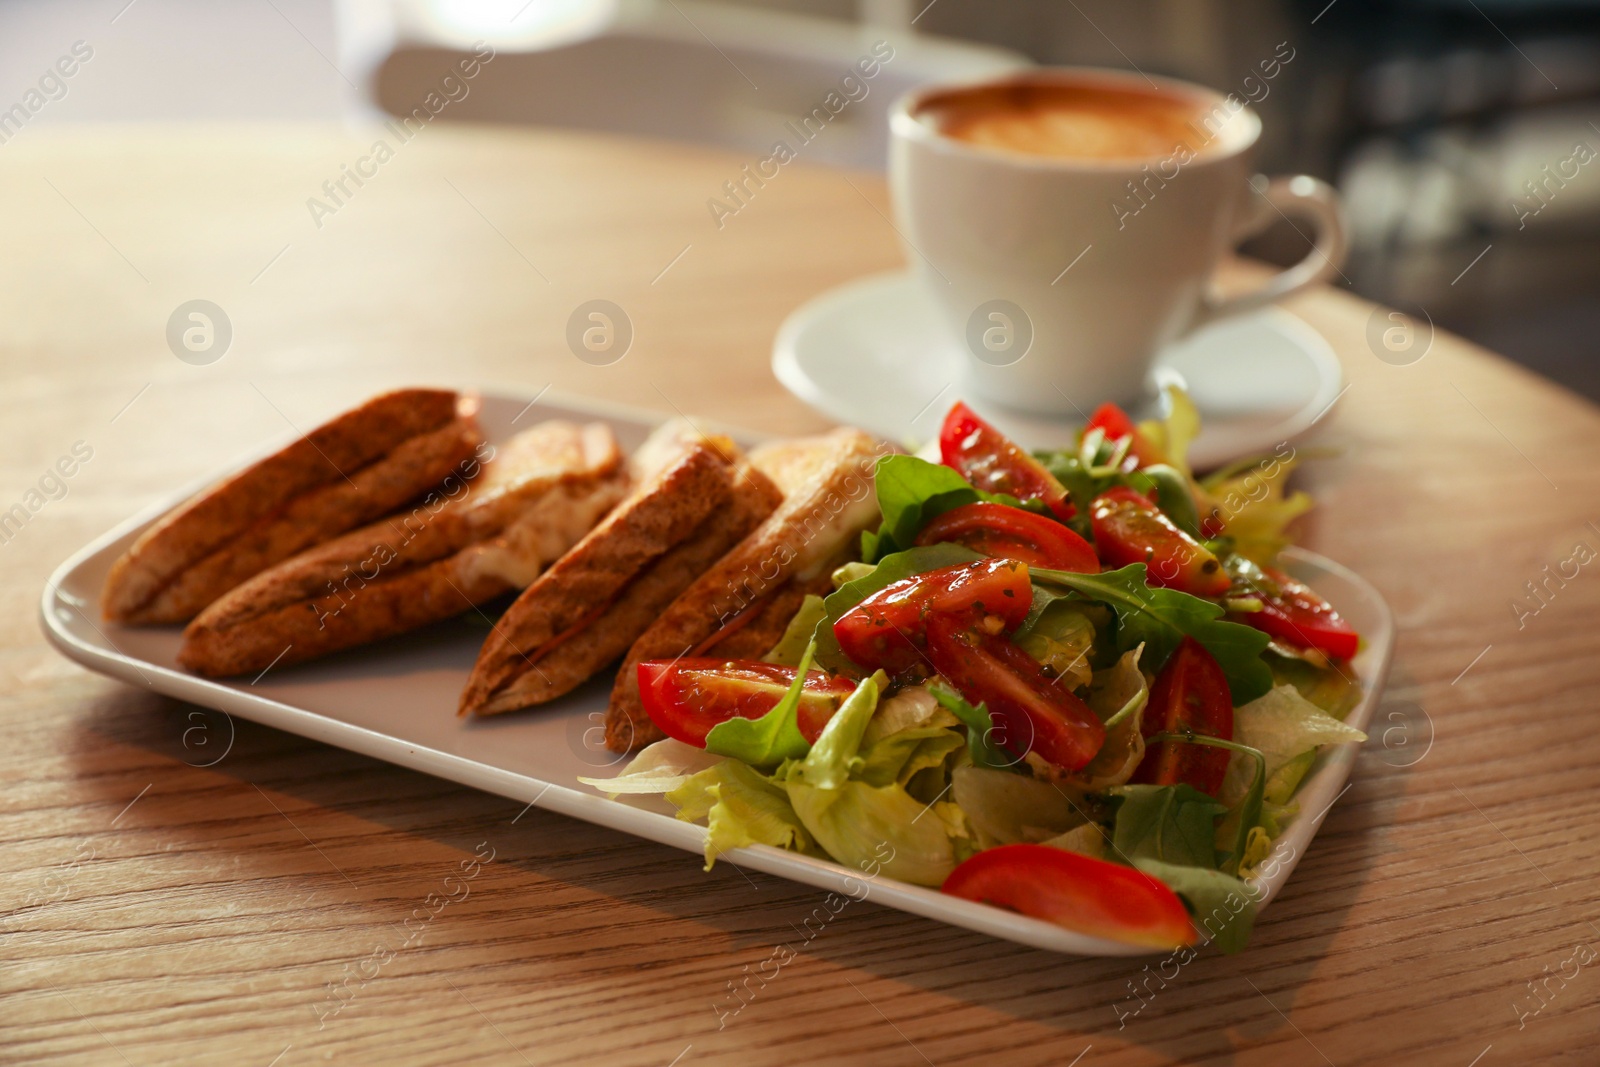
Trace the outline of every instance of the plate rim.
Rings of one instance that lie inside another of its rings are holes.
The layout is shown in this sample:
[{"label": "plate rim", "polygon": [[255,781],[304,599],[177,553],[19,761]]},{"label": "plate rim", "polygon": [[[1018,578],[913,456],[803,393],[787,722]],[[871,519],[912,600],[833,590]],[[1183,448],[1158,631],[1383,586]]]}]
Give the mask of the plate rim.
[{"label": "plate rim", "polygon": [[[141,510],[71,554],[51,574],[40,596],[39,619],[47,640],[61,655],[99,674],[281,730],[692,853],[703,853],[706,828],[610,799],[597,790],[546,780],[418,743],[177,670],[121,651],[91,615],[62,591],[77,571],[193,493],[192,484]],[[859,900],[867,900],[1027,946],[1074,956],[1125,957],[1156,954],[1159,950],[1083,935],[1046,922],[891,879],[865,877],[840,864],[760,844],[728,852],[718,859]],[[1277,847],[1292,840],[1296,847],[1271,878],[1263,879],[1258,908],[1269,904],[1291,875],[1353,770],[1359,746],[1348,742],[1323,751],[1296,796],[1304,806],[1279,837]],[[1363,593],[1383,624],[1362,653],[1363,699],[1344,721],[1364,730],[1386,683],[1394,648],[1395,622],[1392,611],[1371,583],[1346,566],[1304,549],[1292,548],[1285,554],[1293,563],[1325,571]],[[550,390],[533,400],[610,419],[652,426],[671,416]],[[56,616],[64,611],[76,612],[109,647],[88,643]],[[282,445],[274,443],[195,483],[203,486]],[[529,397],[483,388],[483,399],[525,404]],[[1304,816],[1314,799],[1322,809],[1308,821]],[[761,435],[736,431],[747,440]]]}]

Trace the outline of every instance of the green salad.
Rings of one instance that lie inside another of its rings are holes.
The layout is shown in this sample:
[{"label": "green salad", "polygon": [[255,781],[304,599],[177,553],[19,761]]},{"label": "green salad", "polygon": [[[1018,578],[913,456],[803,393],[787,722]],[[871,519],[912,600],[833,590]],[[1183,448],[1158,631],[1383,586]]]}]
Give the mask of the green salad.
[{"label": "green salad", "polygon": [[1298,457],[1291,447],[1196,478],[1185,459],[1200,422],[1186,395],[1170,389],[1166,419],[1136,424],[1112,404],[1097,410],[1070,450],[1026,452],[960,403],[947,415],[940,438],[940,464],[897,453],[877,461],[874,484],[882,522],[862,534],[858,560],[832,571],[831,593],[807,596],[782,637],[761,660],[687,656],[638,666],[643,707],[668,738],[644,748],[613,778],[584,780],[613,796],[662,795],[681,819],[705,825],[707,868],[725,851],[760,844],[831,859],[847,867],[980,901],[1095,936],[1162,949],[1208,942],[1235,952],[1248,940],[1261,880],[1281,861],[1273,844],[1299,809],[1295,795],[1322,747],[1366,739],[1343,720],[1362,698],[1351,661],[1361,638],[1324,599],[1276,565],[1291,523],[1311,502],[1285,485]]}]

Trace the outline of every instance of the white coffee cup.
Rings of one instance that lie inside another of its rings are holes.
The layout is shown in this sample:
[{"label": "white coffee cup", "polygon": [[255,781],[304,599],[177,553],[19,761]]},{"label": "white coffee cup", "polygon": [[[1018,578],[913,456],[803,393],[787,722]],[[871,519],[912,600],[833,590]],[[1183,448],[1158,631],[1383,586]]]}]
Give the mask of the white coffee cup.
[{"label": "white coffee cup", "polygon": [[[1151,392],[1150,370],[1161,349],[1208,322],[1271,304],[1339,272],[1347,242],[1334,189],[1306,175],[1265,179],[1252,165],[1261,130],[1260,118],[1237,100],[1184,82],[1090,69],[1040,69],[985,82],[927,87],[904,95],[891,110],[890,184],[894,210],[907,255],[965,352],[963,388],[982,398],[1030,413],[1074,416],[1105,400],[1132,404]],[[1035,154],[961,139],[940,126],[941,109],[988,99],[1019,86],[1104,92],[1107,99],[1175,101],[1196,118],[1185,123],[1191,145],[1133,159]],[[1248,293],[1222,299],[1211,290],[1217,265],[1236,244],[1280,217],[1313,223],[1316,245],[1304,259]]]}]

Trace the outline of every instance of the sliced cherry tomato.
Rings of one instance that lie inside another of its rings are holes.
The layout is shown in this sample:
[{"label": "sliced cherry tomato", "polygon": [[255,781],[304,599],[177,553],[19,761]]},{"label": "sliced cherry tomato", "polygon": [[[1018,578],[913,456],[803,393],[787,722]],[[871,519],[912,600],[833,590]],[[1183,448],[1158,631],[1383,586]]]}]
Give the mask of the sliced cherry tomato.
[{"label": "sliced cherry tomato", "polygon": [[[1214,657],[1198,642],[1186,637],[1156,677],[1142,721],[1142,732],[1146,739],[1163,732],[1187,732],[1232,741],[1234,718],[1227,678]],[[1222,785],[1230,758],[1229,750],[1166,740],[1149,747],[1135,772],[1133,781],[1161,785],[1185,783],[1215,798]]]},{"label": "sliced cherry tomato", "polygon": [[1092,527],[1099,559],[1113,569],[1140,562],[1146,564],[1149,585],[1169,587],[1201,597],[1221,597],[1227,593],[1232,581],[1213,552],[1178,528],[1151,500],[1131,488],[1118,485],[1096,497],[1091,508]]},{"label": "sliced cherry tomato", "polygon": [[1063,521],[1076,513],[1064,487],[1042,464],[959,401],[948,413],[941,429],[940,444],[942,462],[960,473],[979,490],[1007,494],[1022,500],[1040,500]]},{"label": "sliced cherry tomato", "polygon": [[1010,844],[981,851],[958,866],[943,883],[942,891],[957,897],[998,906],[1084,934],[1155,948],[1174,948],[1194,944],[1198,934],[1181,899],[1160,880],[1135,869],[1059,848],[1034,844]]},{"label": "sliced cherry tomato", "polygon": [[1104,743],[1105,727],[1089,707],[1058,680],[1047,676],[1038,662],[1005,637],[965,626],[960,619],[934,615],[927,623],[927,653],[936,670],[973,704],[985,703],[996,725],[995,740],[1019,757],[1031,752],[1068,771],[1078,770],[1094,758]]},{"label": "sliced cherry tomato", "polygon": [[1022,561],[1032,566],[1081,573],[1099,573],[1100,566],[1093,547],[1073,530],[1050,518],[1018,508],[992,502],[975,502],[948,511],[928,523],[915,539],[918,546],[954,541],[989,556]]},{"label": "sliced cherry tomato", "polygon": [[1278,587],[1275,591],[1270,588],[1251,586],[1241,592],[1261,599],[1264,609],[1258,612],[1242,612],[1230,616],[1231,620],[1254,626],[1275,638],[1297,647],[1315,649],[1335,659],[1346,660],[1355,656],[1359,648],[1359,635],[1329,604],[1310,588],[1275,568],[1261,568]]},{"label": "sliced cherry tomato", "polygon": [[1100,428],[1107,440],[1114,443],[1126,437],[1131,438],[1128,455],[1136,460],[1135,466],[1145,466],[1166,462],[1165,458],[1155,446],[1138,429],[1126,412],[1114,403],[1105,402],[1091,415],[1084,432]]},{"label": "sliced cherry tomato", "polygon": [[987,618],[995,618],[994,628],[1008,632],[1019,626],[1032,606],[1032,587],[1026,564],[1006,559],[986,559],[939,569],[898,581],[872,594],[844,614],[832,629],[843,653],[862,667],[900,673],[926,661],[923,649],[927,620],[937,614],[958,619],[963,627],[982,625]]},{"label": "sliced cherry tomato", "polygon": [[[649,717],[668,736],[703,749],[707,733],[718,724],[736,717],[759,719],[778,704],[798,674],[795,668],[760,662],[686,657],[675,660],[645,661],[637,665],[642,703]],[[855,688],[851,681],[819,671],[808,672],[797,710],[799,732],[814,744],[826,724]]]}]

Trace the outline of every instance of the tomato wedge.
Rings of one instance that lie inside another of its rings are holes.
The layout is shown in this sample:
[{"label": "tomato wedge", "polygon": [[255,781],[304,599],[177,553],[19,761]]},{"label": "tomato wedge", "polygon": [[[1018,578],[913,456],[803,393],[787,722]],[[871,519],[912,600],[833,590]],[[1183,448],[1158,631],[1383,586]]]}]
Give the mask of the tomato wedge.
[{"label": "tomato wedge", "polygon": [[1069,528],[1050,518],[1018,508],[992,502],[975,502],[952,509],[929,522],[915,539],[918,546],[948,542],[959,543],[989,556],[1022,561],[1032,566],[1082,573],[1098,573],[1100,568],[1093,546]]},{"label": "tomato wedge", "polygon": [[987,492],[1008,494],[1021,500],[1040,500],[1062,520],[1070,519],[1076,511],[1061,483],[1040,463],[999,431],[978,416],[964,403],[958,402],[947,414],[940,433],[941,462],[962,474],[974,487]]},{"label": "tomato wedge", "polygon": [[[1187,732],[1232,741],[1234,722],[1232,702],[1226,676],[1213,656],[1197,642],[1187,636],[1155,679],[1142,721],[1142,733],[1146,739],[1163,732]],[[1168,740],[1149,747],[1134,774],[1135,782],[1163,785],[1185,783],[1215,798],[1222,785],[1230,758],[1229,750]]]},{"label": "tomato wedge", "polygon": [[[794,681],[797,669],[761,662],[687,657],[674,660],[644,661],[637,666],[643,706],[652,721],[670,737],[704,749],[706,736],[713,727],[732,718],[758,719],[777,705]],[[803,737],[814,743],[829,720],[856,687],[849,680],[813,670],[807,673],[797,710],[797,725]]]},{"label": "tomato wedge", "polygon": [[1250,625],[1296,647],[1316,649],[1334,659],[1345,660],[1354,657],[1359,649],[1359,634],[1331,606],[1309,587],[1277,569],[1264,566],[1263,570],[1276,586],[1276,590],[1253,585],[1242,591],[1260,598],[1264,609],[1258,612],[1241,612],[1229,616],[1230,620]]},{"label": "tomato wedge", "polygon": [[998,906],[1084,934],[1154,948],[1175,948],[1194,944],[1198,935],[1180,898],[1161,881],[1135,869],[1058,848],[1034,844],[1009,844],[982,851],[960,864],[944,881],[942,891],[957,897]]},{"label": "tomato wedge", "polygon": [[1114,403],[1106,402],[1094,411],[1085,427],[1085,433],[1095,429],[1100,429],[1108,441],[1115,443],[1126,437],[1131,438],[1128,455],[1136,460],[1135,466],[1146,466],[1166,462],[1165,458],[1148,439],[1138,429],[1126,412]]},{"label": "tomato wedge", "polygon": [[997,618],[997,628],[1007,632],[1019,626],[1032,606],[1032,587],[1026,564],[1008,559],[986,559],[944,568],[900,580],[872,594],[845,613],[833,626],[833,633],[846,657],[869,670],[882,668],[896,675],[927,661],[923,647],[927,620],[937,614],[958,619],[962,627],[978,626],[987,617]]},{"label": "tomato wedge", "polygon": [[1083,767],[1097,754],[1105,741],[1105,726],[1087,705],[1062,684],[1046,675],[1038,662],[1005,637],[966,627],[960,619],[935,615],[927,621],[927,653],[935,669],[973,704],[984,703],[995,722],[995,739],[1018,758],[1032,752],[1069,772]]},{"label": "tomato wedge", "polygon": [[1140,562],[1146,564],[1149,585],[1169,587],[1201,597],[1221,597],[1227,593],[1232,581],[1213,552],[1178,528],[1151,500],[1129,487],[1115,486],[1095,498],[1091,508],[1092,528],[1099,559],[1113,569]]}]

